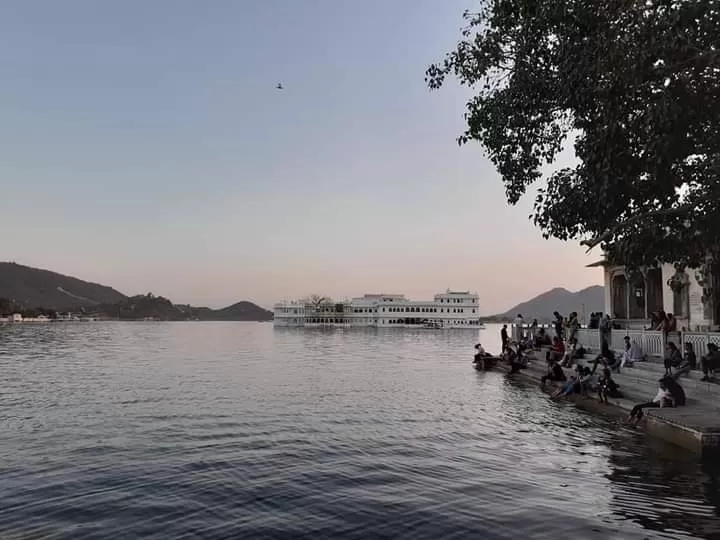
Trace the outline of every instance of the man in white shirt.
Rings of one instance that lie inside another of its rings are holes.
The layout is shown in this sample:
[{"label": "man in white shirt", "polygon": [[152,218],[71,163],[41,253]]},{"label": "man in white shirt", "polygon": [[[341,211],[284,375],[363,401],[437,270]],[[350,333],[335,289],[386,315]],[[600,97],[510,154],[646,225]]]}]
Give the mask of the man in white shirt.
[{"label": "man in white shirt", "polygon": [[642,348],[634,339],[631,343],[629,336],[625,336],[625,349],[622,355],[621,363],[621,367],[632,367],[633,363],[637,361],[644,361],[645,359]]}]

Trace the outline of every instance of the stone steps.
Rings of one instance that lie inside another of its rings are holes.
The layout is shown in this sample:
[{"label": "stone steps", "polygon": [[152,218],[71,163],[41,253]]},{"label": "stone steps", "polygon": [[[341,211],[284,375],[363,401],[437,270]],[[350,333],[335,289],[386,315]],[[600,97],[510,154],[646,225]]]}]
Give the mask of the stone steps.
[{"label": "stone steps", "polygon": [[[628,368],[623,368],[620,373],[613,372],[613,377],[617,383],[625,399],[634,404],[651,400],[656,395],[658,388],[658,380],[664,373],[664,367],[661,363],[648,369]],[[687,406],[701,405],[705,408],[720,411],[720,385],[714,383],[700,382],[696,373],[692,373],[691,378],[681,377],[679,382],[685,391],[687,400]],[[534,361],[526,371],[538,378],[545,374],[547,370],[544,362]],[[567,378],[574,374],[574,368],[564,368]],[[586,358],[578,361],[579,365],[589,365],[590,360]]]},{"label": "stone steps", "polygon": [[[687,382],[681,378],[681,383],[686,391],[688,405],[677,408],[657,408],[647,409],[641,425],[648,433],[697,452],[718,458],[720,450],[720,410],[717,384],[711,387],[691,384],[699,382],[700,375],[693,373]],[[643,369],[631,368],[623,369],[620,374],[613,374],[623,394],[623,398],[609,398],[609,404],[602,404],[598,401],[596,393],[591,393],[586,397],[571,395],[569,401],[586,410],[602,414],[623,417],[638,403],[649,401],[657,392],[657,380],[665,372],[661,362],[649,362]],[[520,371],[517,376],[537,384],[541,376],[547,372],[544,351],[535,351],[529,367]],[[497,367],[507,371],[510,367],[504,363]],[[594,359],[594,355],[590,354],[581,363]],[[573,369],[567,369],[565,374],[570,375]],[[552,387],[547,386],[545,391],[552,391]],[[702,388],[708,389],[705,393],[700,392]]]},{"label": "stone steps", "polygon": [[[681,386],[688,392],[697,393],[707,397],[714,396],[720,404],[720,385],[715,382],[707,382],[699,380],[703,377],[702,371],[696,369],[680,377],[678,381]],[[649,361],[645,362],[637,362],[631,367],[622,368],[620,375],[632,377],[636,379],[656,383],[664,375],[665,371],[663,363],[655,361]]]}]

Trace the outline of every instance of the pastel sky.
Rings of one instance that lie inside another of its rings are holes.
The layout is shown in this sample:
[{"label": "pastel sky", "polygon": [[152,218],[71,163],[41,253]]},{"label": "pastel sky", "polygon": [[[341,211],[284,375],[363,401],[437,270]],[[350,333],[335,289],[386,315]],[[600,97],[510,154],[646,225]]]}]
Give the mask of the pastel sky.
[{"label": "pastel sky", "polygon": [[498,312],[556,285],[573,290],[601,282],[601,270],[583,267],[599,258],[576,245],[544,240],[529,220],[531,198],[512,208],[505,204],[503,184],[478,145],[458,147],[455,138],[462,130],[466,91],[452,84],[438,93],[426,90],[423,70],[457,42],[463,9],[476,5],[470,0],[121,0],[13,0],[0,5],[0,159],[2,234],[0,257],[110,285],[127,294],[153,291],[177,302],[221,306],[245,298],[269,307],[275,300],[319,293],[338,298],[372,292],[400,292],[421,300],[449,287],[478,291],[484,312]]}]

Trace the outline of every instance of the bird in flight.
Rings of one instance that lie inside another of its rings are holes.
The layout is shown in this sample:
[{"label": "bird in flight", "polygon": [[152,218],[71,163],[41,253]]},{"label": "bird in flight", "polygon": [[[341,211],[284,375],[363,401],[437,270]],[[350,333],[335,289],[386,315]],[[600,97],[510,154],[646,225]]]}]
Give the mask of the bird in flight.
[{"label": "bird in flight", "polygon": [[283,90],[284,88],[282,84],[280,83],[278,83],[276,87],[277,90]]}]

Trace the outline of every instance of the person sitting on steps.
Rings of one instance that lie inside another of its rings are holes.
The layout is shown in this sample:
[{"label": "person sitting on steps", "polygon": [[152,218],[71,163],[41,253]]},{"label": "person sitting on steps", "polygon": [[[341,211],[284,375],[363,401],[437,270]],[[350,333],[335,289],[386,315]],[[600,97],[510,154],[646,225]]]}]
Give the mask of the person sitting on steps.
[{"label": "person sitting on steps", "polygon": [[619,387],[612,377],[611,369],[604,367],[602,375],[598,382],[598,396],[601,403],[609,403],[608,398],[618,398],[622,397],[622,393],[618,389]]},{"label": "person sitting on steps", "polygon": [[665,378],[659,380],[659,387],[658,392],[651,402],[642,403],[634,406],[628,418],[628,423],[634,423],[635,426],[642,418],[644,413],[644,409],[671,406],[671,395],[665,383]]},{"label": "person sitting on steps", "polygon": [[672,399],[671,407],[677,407],[684,406],[686,403],[686,396],[684,390],[676,380],[675,378],[671,377],[665,377],[665,384],[667,388],[671,395],[671,401]]},{"label": "person sitting on steps", "polygon": [[573,338],[568,341],[568,346],[565,351],[562,358],[561,363],[561,367],[572,367],[575,356],[577,345],[577,341]]},{"label": "person sitting on steps", "polygon": [[535,348],[539,348],[543,346],[550,345],[552,344],[550,337],[546,332],[544,328],[539,328],[539,329],[535,338]]},{"label": "person sitting on steps", "polygon": [[517,372],[521,369],[528,368],[529,358],[524,352],[524,349],[522,345],[514,342],[510,345],[509,345],[503,356],[510,366],[511,368],[510,373],[512,374]]},{"label": "person sitting on steps", "polygon": [[548,364],[548,370],[547,374],[541,377],[541,387],[544,387],[546,381],[562,382],[566,382],[566,377],[564,372],[562,368],[556,359],[550,357]]},{"label": "person sitting on steps", "polygon": [[625,349],[621,356],[621,363],[620,367],[632,367],[635,362],[646,360],[641,347],[634,339],[632,342],[629,336],[624,336]]},{"label": "person sitting on steps", "polygon": [[582,372],[582,366],[576,366],[575,373],[562,385],[558,387],[556,391],[551,394],[550,399],[554,401],[567,396],[575,392],[580,393],[580,379]]},{"label": "person sitting on steps", "polygon": [[701,368],[704,375],[700,381],[710,381],[711,379],[710,374],[714,375],[714,371],[720,368],[720,355],[717,344],[709,343],[707,346],[708,353],[700,359]]},{"label": "person sitting on steps", "polygon": [[692,343],[686,342],[684,346],[685,350],[684,357],[682,361],[677,367],[673,376],[674,380],[678,380],[680,376],[689,374],[690,371],[696,368],[697,361],[695,353],[693,347]]},{"label": "person sitting on steps", "polygon": [[594,389],[595,380],[594,379],[594,375],[590,368],[586,366],[580,367],[580,377],[579,381],[580,385],[580,389],[579,393],[584,397],[588,397],[589,392]]},{"label": "person sitting on steps", "polygon": [[553,338],[553,342],[552,349],[546,353],[546,359],[548,362],[552,359],[555,359],[557,361],[561,361],[565,353],[565,348],[564,344],[562,340],[556,336]]},{"label": "person sitting on steps", "polygon": [[609,345],[607,340],[603,339],[601,346],[601,352],[593,362],[592,374],[593,372],[594,374],[600,362],[607,368],[614,369],[619,373],[620,367],[620,361],[615,357],[614,352],[610,350]]}]

